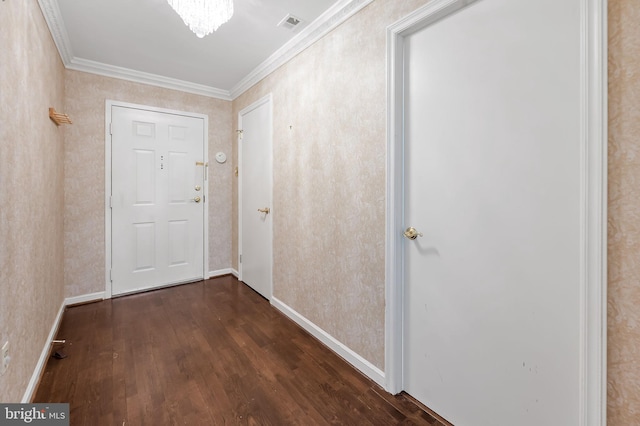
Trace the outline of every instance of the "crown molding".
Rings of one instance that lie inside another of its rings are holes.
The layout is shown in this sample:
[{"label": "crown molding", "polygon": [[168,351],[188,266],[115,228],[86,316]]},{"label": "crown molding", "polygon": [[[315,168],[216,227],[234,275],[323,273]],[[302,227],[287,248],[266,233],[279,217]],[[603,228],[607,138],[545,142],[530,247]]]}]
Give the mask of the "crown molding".
[{"label": "crown molding", "polygon": [[230,92],[233,99],[239,96],[254,85],[280,67],[354,15],[366,6],[373,2],[373,0],[340,0],[304,29],[297,35],[275,52],[234,86]]},{"label": "crown molding", "polygon": [[61,58],[65,66],[68,66],[74,56],[71,48],[71,44],[68,35],[57,1],[58,0],[38,0],[39,5]]},{"label": "crown molding", "polygon": [[233,100],[264,78],[307,48],[368,5],[374,0],[340,0],[288,42],[270,56],[246,76],[229,91],[209,86],[149,73],[80,58],[74,56],[68,34],[58,6],[57,0],[37,0],[65,67],[69,69],[145,84],[226,100]]},{"label": "crown molding", "polygon": [[105,76],[169,89],[225,100],[232,100],[229,91],[216,88],[209,86],[149,73],[134,70],[79,58],[73,58],[67,66],[67,69]]},{"label": "crown molding", "polygon": [[229,91],[186,81],[120,67],[76,57],[73,53],[68,35],[58,4],[57,0],[37,0],[64,65],[68,69],[90,73],[124,80],[156,86],[225,100],[231,100]]}]

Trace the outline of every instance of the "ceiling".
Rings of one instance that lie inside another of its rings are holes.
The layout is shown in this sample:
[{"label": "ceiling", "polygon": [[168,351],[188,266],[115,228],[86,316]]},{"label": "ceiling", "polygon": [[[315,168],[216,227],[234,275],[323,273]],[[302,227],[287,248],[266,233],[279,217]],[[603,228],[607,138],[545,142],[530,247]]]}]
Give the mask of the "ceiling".
[{"label": "ceiling", "polygon": [[[66,67],[222,98],[232,99],[261,78],[370,2],[365,0],[234,0],[234,16],[215,32],[201,39],[191,32],[165,0],[38,0]],[[277,26],[289,13],[303,21],[293,30]]]}]

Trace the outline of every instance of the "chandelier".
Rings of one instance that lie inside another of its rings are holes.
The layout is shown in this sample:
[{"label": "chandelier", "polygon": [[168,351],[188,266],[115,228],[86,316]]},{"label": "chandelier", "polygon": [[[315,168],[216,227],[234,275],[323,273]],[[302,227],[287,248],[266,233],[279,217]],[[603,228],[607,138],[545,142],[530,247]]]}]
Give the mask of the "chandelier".
[{"label": "chandelier", "polygon": [[200,38],[212,33],[231,18],[233,14],[233,0],[167,0],[169,4],[178,14],[183,20],[186,25]]}]

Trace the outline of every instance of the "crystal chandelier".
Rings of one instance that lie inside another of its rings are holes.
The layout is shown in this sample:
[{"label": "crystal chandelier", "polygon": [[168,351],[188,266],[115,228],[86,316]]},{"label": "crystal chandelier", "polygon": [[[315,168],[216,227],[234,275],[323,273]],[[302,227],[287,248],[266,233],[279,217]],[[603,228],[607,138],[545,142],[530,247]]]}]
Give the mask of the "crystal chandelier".
[{"label": "crystal chandelier", "polygon": [[186,24],[200,39],[216,30],[233,16],[233,0],[167,0],[169,4],[178,14]]}]

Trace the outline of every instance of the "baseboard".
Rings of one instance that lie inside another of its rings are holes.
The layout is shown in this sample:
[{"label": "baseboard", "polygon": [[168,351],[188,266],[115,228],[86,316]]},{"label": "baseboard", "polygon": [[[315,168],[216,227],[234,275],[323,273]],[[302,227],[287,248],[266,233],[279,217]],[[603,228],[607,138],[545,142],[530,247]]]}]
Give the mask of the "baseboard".
[{"label": "baseboard", "polygon": [[239,278],[239,272],[237,270],[233,269],[231,269],[231,274],[237,278]]},{"label": "baseboard", "polygon": [[233,269],[231,268],[225,268],[227,269],[222,269],[214,271],[210,271],[207,278],[213,278],[226,275],[233,274]]},{"label": "baseboard", "polygon": [[365,375],[384,388],[385,384],[385,376],[384,372],[356,353],[352,350],[306,318],[284,303],[275,297],[272,297],[271,304],[325,345],[356,368]]},{"label": "baseboard", "polygon": [[36,390],[51,352],[51,342],[54,340],[61,322],[65,308],[69,306],[103,300],[105,295],[103,291],[79,296],[71,297],[64,299],[53,323],[37,364],[34,370],[21,402],[24,403],[30,403]]},{"label": "baseboard", "polygon": [[94,293],[71,297],[65,298],[65,306],[70,306],[104,300],[105,296],[105,292],[103,291]]},{"label": "baseboard", "polygon": [[50,354],[52,341],[55,337],[62,319],[66,304],[63,300],[45,343],[39,359],[28,385],[21,402],[24,403],[30,403],[34,395]]}]

